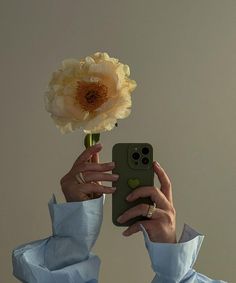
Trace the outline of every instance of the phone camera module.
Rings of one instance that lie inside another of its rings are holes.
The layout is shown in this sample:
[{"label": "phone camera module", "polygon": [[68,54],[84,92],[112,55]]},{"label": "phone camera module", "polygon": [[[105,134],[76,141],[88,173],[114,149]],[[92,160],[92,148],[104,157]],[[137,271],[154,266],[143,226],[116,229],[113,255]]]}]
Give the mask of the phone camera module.
[{"label": "phone camera module", "polygon": [[145,156],[142,160],[142,163],[146,165],[147,164],[149,163],[149,159],[146,157]]},{"label": "phone camera module", "polygon": [[137,152],[134,152],[132,155],[133,159],[138,160],[140,156],[141,155]]},{"label": "phone camera module", "polygon": [[143,149],[142,147],[142,153],[146,155],[147,153],[148,155],[149,151],[148,147],[144,147]]}]

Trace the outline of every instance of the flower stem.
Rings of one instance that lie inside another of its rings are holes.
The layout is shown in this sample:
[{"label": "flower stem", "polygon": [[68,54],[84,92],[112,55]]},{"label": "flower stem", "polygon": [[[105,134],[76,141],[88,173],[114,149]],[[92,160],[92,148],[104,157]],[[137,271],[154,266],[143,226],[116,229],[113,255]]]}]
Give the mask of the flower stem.
[{"label": "flower stem", "polygon": [[88,135],[87,133],[84,139],[84,144],[86,148],[87,148],[95,144],[99,141],[100,135],[100,133],[89,133]]},{"label": "flower stem", "polygon": [[[95,142],[98,142],[100,137],[100,133],[94,133],[96,134],[89,133],[88,135],[87,133],[84,139],[84,144],[86,148],[87,148],[95,144],[97,143]],[[91,196],[90,194],[91,199],[94,199],[96,194],[95,193],[91,193]],[[92,159],[90,159],[89,162],[92,162]]]}]

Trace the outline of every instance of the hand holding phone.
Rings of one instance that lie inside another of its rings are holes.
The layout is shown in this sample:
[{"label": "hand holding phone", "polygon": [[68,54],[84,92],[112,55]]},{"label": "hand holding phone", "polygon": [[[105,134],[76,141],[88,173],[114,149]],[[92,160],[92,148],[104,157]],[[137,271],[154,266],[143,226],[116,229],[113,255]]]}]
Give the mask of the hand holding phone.
[{"label": "hand holding phone", "polygon": [[139,199],[131,203],[126,200],[126,197],[135,189],[141,186],[154,186],[154,173],[152,165],[153,161],[153,150],[152,146],[148,143],[118,143],[113,146],[112,151],[112,161],[115,162],[115,167],[112,171],[113,174],[118,174],[120,179],[112,182],[112,186],[116,187],[116,191],[112,195],[112,221],[114,225],[119,226],[129,226],[138,221],[142,220],[147,219],[147,217],[141,216],[136,217],[122,224],[117,222],[117,218],[121,215],[127,210],[132,207],[142,203],[149,204],[153,204],[153,201],[149,197],[145,198]]}]

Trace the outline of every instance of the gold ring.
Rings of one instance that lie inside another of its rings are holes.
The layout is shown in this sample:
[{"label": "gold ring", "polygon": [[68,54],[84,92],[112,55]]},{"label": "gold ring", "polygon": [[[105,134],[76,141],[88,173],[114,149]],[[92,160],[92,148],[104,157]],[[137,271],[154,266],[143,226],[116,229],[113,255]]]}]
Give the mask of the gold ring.
[{"label": "gold ring", "polygon": [[146,217],[150,219],[152,216],[154,211],[155,211],[156,206],[155,202],[154,205],[149,205],[148,211]]}]

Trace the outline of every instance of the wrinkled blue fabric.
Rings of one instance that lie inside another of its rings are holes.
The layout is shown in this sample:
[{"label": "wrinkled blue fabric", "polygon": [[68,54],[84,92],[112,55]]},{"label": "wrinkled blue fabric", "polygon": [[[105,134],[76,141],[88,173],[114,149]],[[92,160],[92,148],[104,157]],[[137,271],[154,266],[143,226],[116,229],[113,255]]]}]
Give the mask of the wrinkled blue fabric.
[{"label": "wrinkled blue fabric", "polygon": [[[103,216],[103,207],[105,200],[105,195],[96,199],[79,202],[74,202],[58,204],[54,195],[48,204],[52,223],[52,236],[44,239],[21,245],[15,248],[12,253],[13,275],[24,283],[98,283],[99,273],[101,261],[99,257],[91,252],[100,232]],[[204,236],[185,224],[182,234],[178,243],[174,244],[152,242],[149,238],[148,234],[144,226],[140,224],[144,237],[145,246],[149,254],[152,268],[155,274],[151,283],[194,283],[199,282],[224,283],[227,281],[215,280],[211,279],[206,276],[195,271],[193,267],[198,255]]]}]

